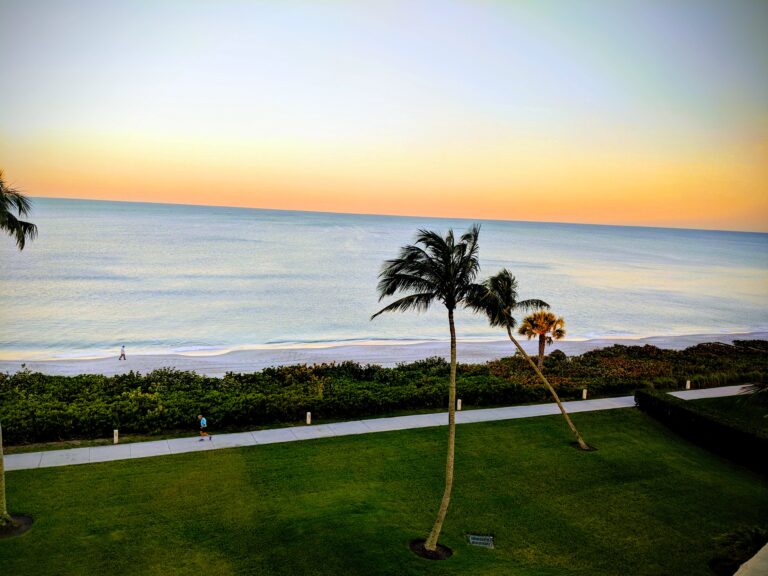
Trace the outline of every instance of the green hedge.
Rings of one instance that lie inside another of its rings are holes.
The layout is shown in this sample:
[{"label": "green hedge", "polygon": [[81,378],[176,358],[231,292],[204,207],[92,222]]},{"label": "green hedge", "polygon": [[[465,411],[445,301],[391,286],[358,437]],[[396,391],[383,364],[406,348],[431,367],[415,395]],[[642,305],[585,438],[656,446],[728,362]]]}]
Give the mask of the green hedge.
[{"label": "green hedge", "polygon": [[642,389],[635,392],[635,399],[638,407],[676,432],[697,444],[762,473],[768,474],[768,436],[761,431],[750,427],[739,421],[663,392]]},{"label": "green hedge", "polygon": [[[0,376],[1,411],[5,440],[10,444],[76,438],[91,438],[109,436],[115,427],[126,433],[156,433],[195,427],[197,413],[204,413],[212,430],[231,429],[301,421],[307,411],[311,411],[315,419],[339,419],[381,415],[402,410],[445,408],[448,388],[447,375],[423,373],[411,377],[384,372],[378,379],[359,381],[349,376],[331,377],[323,375],[324,367],[291,366],[252,374],[229,374],[220,379],[169,369],[156,370],[143,376],[137,373],[111,378],[100,376],[57,377],[25,372]],[[472,376],[461,379],[458,389],[465,406],[543,402],[547,397],[546,390],[495,377]]]},{"label": "green hedge", "polygon": [[[159,369],[144,375],[133,372],[112,377],[98,375],[52,376],[26,371],[0,375],[0,415],[7,443],[20,443],[79,438],[109,437],[115,427],[126,433],[150,434],[195,428],[197,413],[204,413],[213,432],[301,421],[309,410],[317,420],[373,417],[394,412],[446,408],[449,365],[443,358],[432,358],[391,368],[347,362],[336,364],[285,366],[244,374],[230,373],[219,379],[172,369]],[[570,358],[558,351],[545,358],[545,372],[563,400],[581,399],[581,388],[588,387],[591,397],[628,394],[639,388],[675,389],[683,387],[687,378],[697,387],[743,382],[761,382],[768,371],[767,355],[760,352],[761,344],[751,341],[740,347],[700,345],[683,351],[663,350],[650,346],[637,347],[614,346]],[[525,360],[517,355],[482,364],[459,364],[457,372],[457,392],[465,407],[504,405],[549,401],[549,396]]]}]

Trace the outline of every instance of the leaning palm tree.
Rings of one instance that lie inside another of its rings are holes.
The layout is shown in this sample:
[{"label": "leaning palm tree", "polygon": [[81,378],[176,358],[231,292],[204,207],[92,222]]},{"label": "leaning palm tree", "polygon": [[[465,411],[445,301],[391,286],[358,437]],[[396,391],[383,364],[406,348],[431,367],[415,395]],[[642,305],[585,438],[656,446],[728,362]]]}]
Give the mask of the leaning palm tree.
[{"label": "leaning palm tree", "polygon": [[0,169],[0,230],[15,238],[16,243],[19,250],[23,250],[27,239],[32,240],[37,236],[37,227],[32,223],[20,220],[13,212],[15,212],[19,217],[29,215],[31,208],[31,203],[28,198],[16,190],[8,186],[3,179],[3,173]]},{"label": "leaning palm tree", "polygon": [[515,338],[513,332],[517,322],[513,315],[516,310],[544,309],[550,306],[542,300],[533,299],[518,301],[517,289],[518,285],[514,276],[507,269],[502,269],[498,274],[485,280],[479,289],[475,289],[468,299],[468,306],[476,311],[485,313],[488,317],[491,326],[505,328],[510,339],[521,354],[528,362],[549,391],[574,435],[580,449],[585,450],[593,449],[585,442],[573,423],[554,389],[540,370],[541,364],[537,366]]},{"label": "leaning palm tree", "polygon": [[414,310],[425,311],[435,302],[442,303],[447,310],[450,333],[450,373],[448,407],[449,430],[444,493],[434,526],[424,546],[430,553],[436,550],[438,540],[450,501],[453,481],[454,463],[456,390],[456,334],[454,320],[454,312],[457,307],[466,304],[467,295],[478,288],[474,281],[479,271],[478,247],[479,225],[474,225],[456,242],[452,229],[444,238],[434,231],[420,230],[417,235],[415,244],[402,247],[397,258],[385,262],[379,276],[378,291],[380,296],[379,301],[398,292],[408,294],[388,305],[372,316],[372,319],[385,312]]},{"label": "leaning palm tree", "polygon": [[542,371],[545,345],[552,344],[554,340],[562,339],[565,335],[564,320],[562,317],[558,318],[551,312],[544,310],[539,310],[526,317],[519,328],[518,333],[530,339],[538,337],[539,342],[538,353],[538,368]]}]

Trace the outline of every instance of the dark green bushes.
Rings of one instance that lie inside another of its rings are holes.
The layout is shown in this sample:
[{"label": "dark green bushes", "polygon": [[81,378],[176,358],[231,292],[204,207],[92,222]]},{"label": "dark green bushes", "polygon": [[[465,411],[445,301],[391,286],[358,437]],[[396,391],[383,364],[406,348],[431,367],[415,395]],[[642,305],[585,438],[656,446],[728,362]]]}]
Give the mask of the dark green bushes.
[{"label": "dark green bushes", "polygon": [[768,435],[738,420],[708,409],[694,403],[679,399],[666,393],[644,389],[636,390],[635,397],[638,407],[684,437],[697,444],[760,472],[768,473],[768,461],[765,457],[768,452]]},{"label": "dark green bushes", "polygon": [[[110,436],[115,427],[126,433],[155,433],[196,428],[196,415],[204,412],[213,431],[301,421],[309,410],[317,420],[370,417],[399,411],[446,408],[449,364],[442,358],[432,358],[391,368],[347,362],[336,364],[274,367],[248,374],[230,373],[219,379],[171,369],[156,370],[144,375],[133,372],[118,376],[84,375],[72,377],[51,376],[23,371],[12,375],[0,373],[0,414],[7,443],[16,443]],[[698,387],[744,382],[763,382],[768,364],[759,344],[752,341],[740,346],[699,345],[684,351],[661,350],[651,346],[636,347],[614,346],[570,358],[558,351],[545,358],[545,372],[563,400],[581,399],[581,388],[588,387],[591,397],[627,394],[638,388],[680,389],[688,378]],[[457,378],[458,395],[465,407],[501,405],[549,401],[549,396],[525,360],[517,355],[482,364],[459,364]]]}]

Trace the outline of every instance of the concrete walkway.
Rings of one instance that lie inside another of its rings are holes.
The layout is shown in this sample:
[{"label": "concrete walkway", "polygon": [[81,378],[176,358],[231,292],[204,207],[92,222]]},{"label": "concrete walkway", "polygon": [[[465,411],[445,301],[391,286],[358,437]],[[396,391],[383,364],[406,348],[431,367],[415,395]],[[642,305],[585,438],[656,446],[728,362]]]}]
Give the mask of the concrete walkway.
[{"label": "concrete walkway", "polygon": [[[6,471],[84,464],[237,447],[296,441],[320,438],[439,426],[447,425],[447,412],[428,414],[373,419],[225,434],[216,434],[201,442],[197,436],[155,441],[57,450],[8,455],[4,458]],[[555,403],[463,411],[457,413],[457,424],[504,420],[558,414],[559,410]],[[633,407],[635,403],[633,396],[564,402],[567,412],[574,413]],[[707,389],[673,392],[675,396],[686,399],[710,398],[734,395],[741,392],[742,385]]]},{"label": "concrete walkway", "polygon": [[733,576],[766,576],[768,573],[768,544],[766,544],[757,554],[739,568],[739,569]]}]

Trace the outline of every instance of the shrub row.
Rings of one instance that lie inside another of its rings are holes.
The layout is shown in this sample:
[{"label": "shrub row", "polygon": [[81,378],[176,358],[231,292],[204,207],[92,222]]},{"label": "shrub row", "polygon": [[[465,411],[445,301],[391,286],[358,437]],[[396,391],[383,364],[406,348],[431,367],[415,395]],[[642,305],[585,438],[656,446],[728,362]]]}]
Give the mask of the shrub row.
[{"label": "shrub row", "polygon": [[655,390],[641,389],[636,391],[635,398],[638,407],[682,436],[699,445],[762,473],[768,474],[768,460],[765,456],[768,452],[768,435],[743,423],[698,405]]},{"label": "shrub row", "polygon": [[[50,376],[25,370],[14,374],[0,374],[0,414],[6,442],[17,443],[110,436],[115,427],[126,433],[156,433],[195,428],[197,413],[205,413],[211,428],[217,431],[301,421],[308,410],[318,420],[368,417],[406,410],[446,408],[449,364],[439,357],[389,368],[348,362],[337,364],[283,366],[245,374],[230,373],[219,379],[172,369],[160,369],[143,375],[135,372],[109,377],[100,375]],[[762,382],[768,362],[752,341],[746,347],[697,346],[684,351],[663,350],[650,346],[637,347],[615,346],[570,358],[561,352],[554,352],[545,359],[545,372],[563,400],[581,398],[581,388],[588,387],[592,397],[628,394],[639,388],[669,389],[682,387],[687,378],[697,387],[740,382]],[[550,398],[523,358],[514,356],[482,364],[459,364],[457,379],[457,392],[466,407],[518,404],[545,401]]]},{"label": "shrub row", "polygon": [[[228,374],[224,379],[207,378],[193,373],[162,369],[144,375],[128,374],[118,386],[112,378],[87,375],[65,379],[36,373],[22,373],[0,379],[4,389],[0,417],[3,423],[5,440],[9,443],[19,443],[109,436],[115,427],[126,433],[151,433],[194,428],[197,414],[204,412],[212,429],[221,430],[301,421],[309,410],[315,419],[340,419],[379,415],[404,410],[445,408],[448,384],[446,376],[424,375],[387,384],[375,381],[358,381],[346,378],[332,379],[314,374],[306,379],[273,386],[252,382],[253,375]],[[460,380],[457,386],[465,406],[539,402],[548,398],[545,389],[494,377],[468,377]],[[27,394],[28,389],[40,389],[55,382],[63,393]],[[311,372],[311,368],[303,366],[277,369],[281,373]],[[74,393],[66,385],[71,383],[80,392]]]}]

